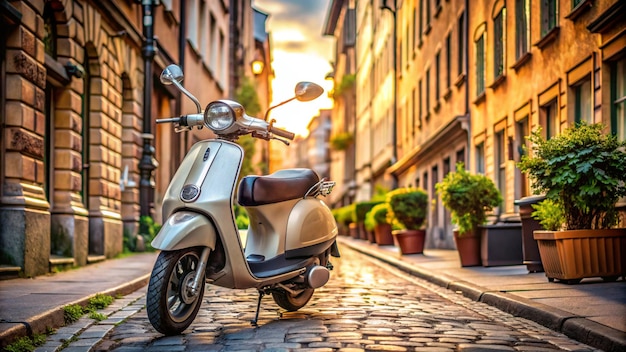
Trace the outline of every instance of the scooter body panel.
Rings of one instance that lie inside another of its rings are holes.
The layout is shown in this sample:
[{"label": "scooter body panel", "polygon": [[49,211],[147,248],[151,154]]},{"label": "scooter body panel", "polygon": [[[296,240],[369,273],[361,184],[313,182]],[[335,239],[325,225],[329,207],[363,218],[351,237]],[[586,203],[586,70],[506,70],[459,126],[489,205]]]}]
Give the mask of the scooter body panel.
[{"label": "scooter body panel", "polygon": [[215,227],[204,215],[194,212],[182,210],[172,214],[165,222],[158,234],[151,243],[154,248],[162,250],[175,250],[199,246],[212,248],[211,250],[215,249],[216,237]]},{"label": "scooter body panel", "polygon": [[321,199],[309,197],[308,198],[300,199],[291,211],[287,225],[287,230],[285,236],[285,249],[286,253],[294,252],[297,255],[303,255],[301,249],[312,248],[318,245],[329,242],[336,238],[338,232],[335,220],[331,212]]}]

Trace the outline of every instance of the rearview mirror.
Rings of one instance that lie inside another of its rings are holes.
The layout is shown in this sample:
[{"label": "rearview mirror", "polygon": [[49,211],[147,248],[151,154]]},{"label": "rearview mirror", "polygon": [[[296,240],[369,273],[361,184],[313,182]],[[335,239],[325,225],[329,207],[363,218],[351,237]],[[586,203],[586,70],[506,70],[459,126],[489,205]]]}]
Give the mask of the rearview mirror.
[{"label": "rearview mirror", "polygon": [[160,79],[161,83],[165,85],[169,85],[175,82],[179,83],[183,81],[184,75],[182,69],[178,66],[174,64],[171,64],[164,69],[160,75]]},{"label": "rearview mirror", "polygon": [[295,95],[297,100],[303,102],[310,101],[315,99],[321,95],[325,90],[320,86],[315,83],[311,82],[299,82],[295,88]]}]

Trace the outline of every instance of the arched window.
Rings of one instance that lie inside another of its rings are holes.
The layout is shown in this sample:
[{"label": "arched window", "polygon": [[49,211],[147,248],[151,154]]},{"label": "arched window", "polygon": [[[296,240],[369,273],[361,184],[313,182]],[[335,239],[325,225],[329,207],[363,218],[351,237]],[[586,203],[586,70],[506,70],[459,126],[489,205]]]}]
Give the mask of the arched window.
[{"label": "arched window", "polygon": [[486,71],[485,73],[486,66],[485,62],[486,42],[486,24],[482,23],[475,31],[474,37],[475,57],[475,69],[476,85],[475,96],[478,97],[482,96],[485,92],[485,81]]},{"label": "arched window", "polygon": [[493,53],[494,71],[494,81],[505,74],[506,32],[506,7],[504,1],[500,0],[495,3],[492,13],[493,26],[494,30],[494,49]]}]

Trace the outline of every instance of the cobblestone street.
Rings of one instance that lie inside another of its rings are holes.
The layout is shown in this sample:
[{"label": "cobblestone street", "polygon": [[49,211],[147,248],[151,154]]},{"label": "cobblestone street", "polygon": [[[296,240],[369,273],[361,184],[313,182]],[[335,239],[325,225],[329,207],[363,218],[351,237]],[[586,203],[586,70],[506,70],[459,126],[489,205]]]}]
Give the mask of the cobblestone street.
[{"label": "cobblestone street", "polygon": [[255,310],[257,294],[255,290],[238,291],[208,286],[203,304],[197,318],[184,335],[169,337],[156,333],[148,321],[144,306],[145,300],[145,287],[134,294],[135,302],[127,301],[127,306],[100,323],[92,326],[66,347],[63,351],[84,351],[92,346],[92,350],[124,352],[135,351],[339,351],[530,351],[599,351],[528,320],[514,317],[487,305],[472,301],[456,293],[409,276],[397,270],[346,248],[342,248],[342,257],[333,261],[335,268],[326,287],[317,290],[310,303],[299,311],[292,313],[283,312],[269,297],[264,297],[258,328],[250,325]]}]

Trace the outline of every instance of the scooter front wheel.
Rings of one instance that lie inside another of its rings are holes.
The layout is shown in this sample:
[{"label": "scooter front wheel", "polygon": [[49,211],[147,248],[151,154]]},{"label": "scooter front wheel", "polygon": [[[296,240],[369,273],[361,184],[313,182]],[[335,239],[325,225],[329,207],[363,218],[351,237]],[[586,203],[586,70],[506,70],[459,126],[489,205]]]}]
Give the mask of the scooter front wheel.
[{"label": "scooter front wheel", "polygon": [[275,303],[282,308],[286,310],[291,312],[296,311],[306,305],[309,301],[314,293],[314,289],[308,288],[295,295],[290,293],[287,291],[282,289],[276,290],[272,292],[272,297]]},{"label": "scooter front wheel", "polygon": [[174,335],[179,334],[187,328],[195,318],[201,305],[205,285],[204,277],[196,294],[192,293],[191,286],[199,264],[201,248],[187,248],[182,250],[164,251],[160,253],[155,264],[150,278],[146,300],[147,314],[150,322],[157,331],[166,335]]}]

